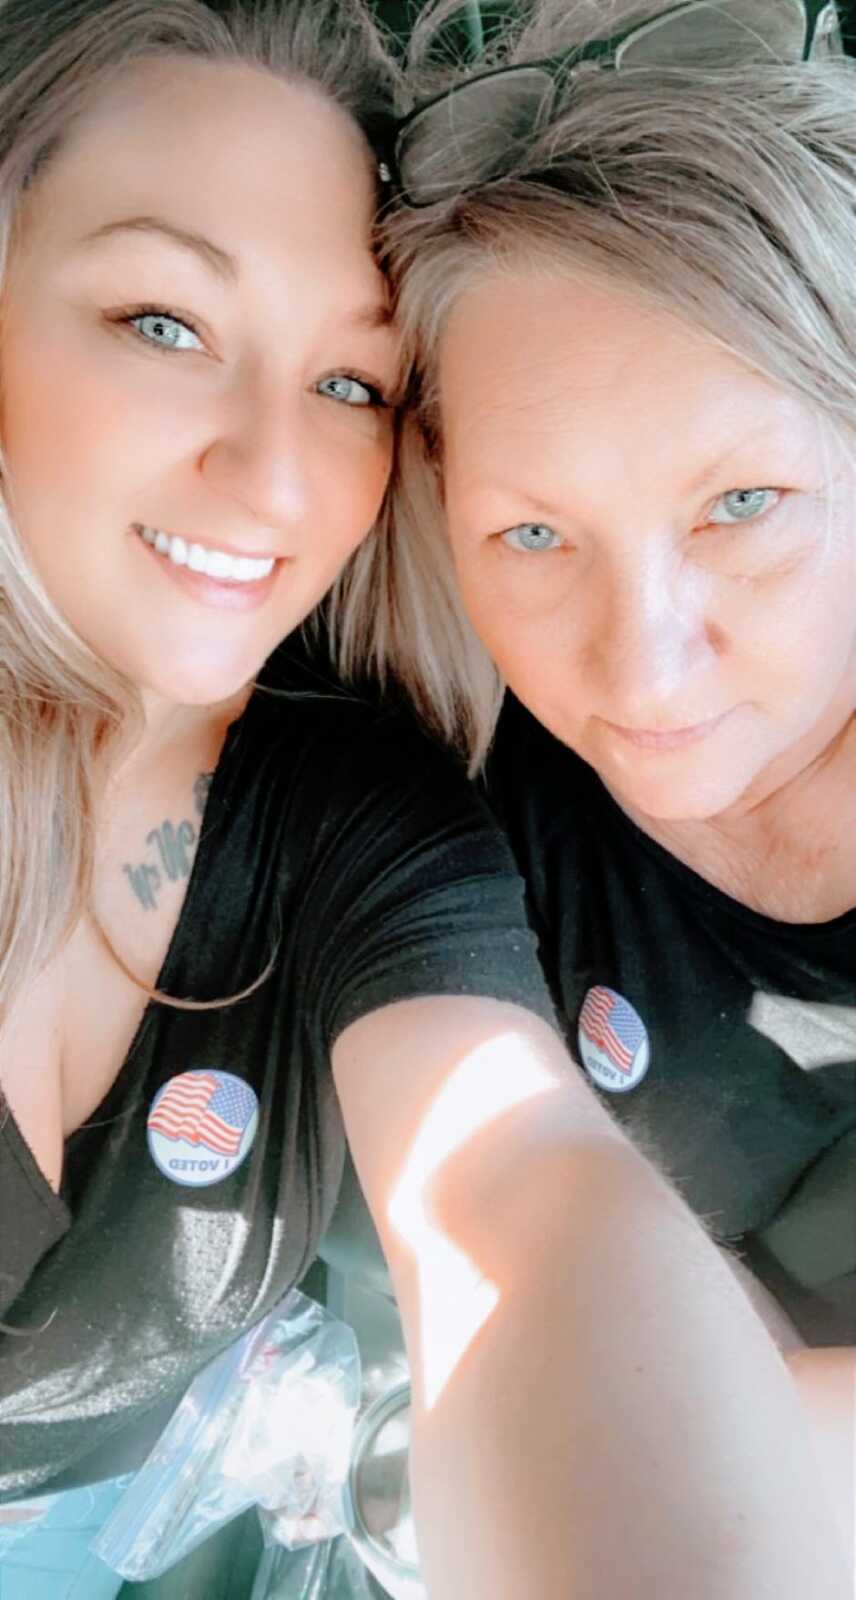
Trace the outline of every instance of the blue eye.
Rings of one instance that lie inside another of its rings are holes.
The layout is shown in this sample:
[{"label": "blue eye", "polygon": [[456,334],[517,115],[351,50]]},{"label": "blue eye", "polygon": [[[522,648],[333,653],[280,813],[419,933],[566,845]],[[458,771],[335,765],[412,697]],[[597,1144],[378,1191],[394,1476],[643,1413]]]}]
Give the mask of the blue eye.
[{"label": "blue eye", "polygon": [[561,539],[555,531],[545,525],[534,523],[524,523],[507,530],[501,534],[502,541],[510,548],[520,552],[535,553],[552,550],[561,544]]},{"label": "blue eye", "polygon": [[[769,502],[778,503],[781,498],[781,492],[773,489],[754,488],[728,491],[715,502],[714,510],[707,520],[712,523],[729,526],[754,520],[771,508]],[[723,507],[726,515],[717,517],[714,513],[717,507]]]},{"label": "blue eye", "polygon": [[350,406],[364,407],[384,404],[383,399],[377,389],[347,374],[339,374],[321,380],[317,386],[319,392],[327,397]]},{"label": "blue eye", "polygon": [[153,310],[139,312],[125,319],[145,341],[157,348],[165,350],[204,350],[204,346],[195,331],[184,321],[168,313]]}]

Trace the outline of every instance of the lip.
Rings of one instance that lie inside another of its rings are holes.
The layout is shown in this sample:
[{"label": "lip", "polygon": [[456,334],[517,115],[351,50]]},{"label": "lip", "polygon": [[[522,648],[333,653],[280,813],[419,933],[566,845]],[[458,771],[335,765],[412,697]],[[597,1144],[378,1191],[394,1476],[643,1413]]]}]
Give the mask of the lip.
[{"label": "lip", "polygon": [[[138,545],[142,553],[156,563],[165,576],[187,595],[198,602],[215,609],[248,612],[263,606],[271,592],[286,558],[274,557],[274,565],[269,575],[252,582],[242,582],[226,579],[219,580],[193,571],[186,566],[178,566],[141,539],[140,525],[133,525],[134,542]],[[205,547],[220,549],[229,554],[250,556],[250,552],[231,551],[224,545]]]},{"label": "lip", "polygon": [[609,730],[638,749],[660,752],[676,751],[700,742],[711,735],[732,714],[729,710],[705,721],[678,729],[663,731],[627,728],[610,722],[605,723]]}]

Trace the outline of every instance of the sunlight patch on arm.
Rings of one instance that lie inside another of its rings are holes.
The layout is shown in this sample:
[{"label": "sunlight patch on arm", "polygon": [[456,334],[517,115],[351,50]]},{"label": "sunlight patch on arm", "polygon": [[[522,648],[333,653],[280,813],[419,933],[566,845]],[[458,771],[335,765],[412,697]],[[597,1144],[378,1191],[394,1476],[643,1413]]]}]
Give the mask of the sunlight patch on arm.
[{"label": "sunlight patch on arm", "polygon": [[423,1121],[389,1203],[389,1222],[412,1250],[416,1261],[422,1322],[421,1343],[425,1408],[430,1411],[465,1353],[494,1310],[500,1298],[497,1286],[487,1279],[472,1260],[431,1218],[425,1190],[450,1156],[502,1115],[558,1086],[556,1079],[538,1058],[536,1050],[516,1033],[498,1035],[468,1054],[438,1094]]}]

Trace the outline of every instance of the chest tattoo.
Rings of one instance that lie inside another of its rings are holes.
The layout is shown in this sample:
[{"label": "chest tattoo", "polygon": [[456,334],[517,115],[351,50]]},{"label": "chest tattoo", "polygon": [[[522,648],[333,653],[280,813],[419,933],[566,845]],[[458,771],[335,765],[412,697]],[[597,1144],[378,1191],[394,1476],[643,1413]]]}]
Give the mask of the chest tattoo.
[{"label": "chest tattoo", "polygon": [[193,789],[195,806],[199,817],[203,816],[213,778],[213,772],[199,774],[194,783]]},{"label": "chest tattoo", "polygon": [[[146,835],[147,857],[135,863],[123,863],[123,870],[135,899],[144,910],[157,910],[158,895],[166,883],[189,879],[199,835],[199,827],[187,817],[177,823],[166,819]],[[202,818],[214,773],[198,774],[193,786],[194,802],[198,816]]]}]

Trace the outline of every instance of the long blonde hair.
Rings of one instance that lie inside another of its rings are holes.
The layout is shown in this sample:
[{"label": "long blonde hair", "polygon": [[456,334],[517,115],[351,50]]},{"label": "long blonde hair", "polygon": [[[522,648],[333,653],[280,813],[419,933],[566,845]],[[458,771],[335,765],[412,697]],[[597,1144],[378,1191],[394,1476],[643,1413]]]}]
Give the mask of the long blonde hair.
[{"label": "long blonde hair", "polygon": [[[415,405],[406,425],[391,507],[395,559],[414,542],[427,567],[451,569],[442,516],[442,445],[438,389],[438,347],[451,306],[487,272],[526,269],[587,276],[618,284],[695,326],[760,374],[805,399],[851,441],[856,417],[856,78],[851,61],[782,65],[760,54],[757,61],[586,73],[574,81],[508,174],[417,211],[393,206],[385,221],[385,255],[403,332],[416,361]],[[408,86],[416,102],[474,72],[494,66],[538,60],[664,10],[646,0],[520,0],[481,63],[450,63],[437,46],[460,0],[440,0],[422,15],[411,42]],[[452,582],[444,583],[442,607],[426,613],[409,635],[387,641],[384,670],[417,688],[417,705],[442,661],[445,682],[435,719],[460,711],[452,736],[466,745],[472,768],[479,767],[491,739],[503,687],[462,614]],[[381,597],[391,580],[371,547],[362,552],[361,582]],[[356,661],[368,642],[355,629],[349,644]]]},{"label": "long blonde hair", "polygon": [[[29,565],[15,527],[10,484],[0,482],[0,1029],[23,986],[52,958],[89,904],[93,866],[95,821],[109,752],[140,716],[138,698],[129,683],[95,656],[62,619]],[[190,0],[7,0],[0,5],[0,272],[6,264],[19,201],[51,159],[72,122],[108,78],[146,56],[169,55],[257,65],[286,78],[315,85],[364,125],[394,102],[398,75],[364,0]]]}]

